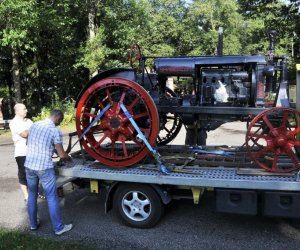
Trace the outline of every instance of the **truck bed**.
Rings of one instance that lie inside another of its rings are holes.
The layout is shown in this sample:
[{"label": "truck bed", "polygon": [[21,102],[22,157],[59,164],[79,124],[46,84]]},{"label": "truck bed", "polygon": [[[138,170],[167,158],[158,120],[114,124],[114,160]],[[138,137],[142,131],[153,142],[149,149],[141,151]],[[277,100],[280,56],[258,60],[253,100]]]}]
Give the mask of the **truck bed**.
[{"label": "truck bed", "polygon": [[[286,173],[271,173],[252,165],[251,161],[247,158],[246,153],[242,148],[229,148],[224,152],[234,152],[234,155],[211,155],[211,150],[218,150],[220,147],[215,146],[205,147],[209,154],[202,154],[196,158],[193,158],[188,165],[187,161],[191,155],[188,148],[185,146],[174,145],[176,146],[168,146],[160,150],[162,157],[166,159],[165,163],[172,172],[170,175],[165,175],[160,172],[158,167],[154,162],[148,161],[123,169],[113,169],[98,162],[84,159],[73,158],[72,162],[57,168],[59,175],[66,177],[74,177],[99,180],[157,184],[162,185],[176,185],[194,187],[203,187],[243,189],[294,191],[300,191],[300,172]],[[185,163],[183,163],[182,158],[184,159]]]}]

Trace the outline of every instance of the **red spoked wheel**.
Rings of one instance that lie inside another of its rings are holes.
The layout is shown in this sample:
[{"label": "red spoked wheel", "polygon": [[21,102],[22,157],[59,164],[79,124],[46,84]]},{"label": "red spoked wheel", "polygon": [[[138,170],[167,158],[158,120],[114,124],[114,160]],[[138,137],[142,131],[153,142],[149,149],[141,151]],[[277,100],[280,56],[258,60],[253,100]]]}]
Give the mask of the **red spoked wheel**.
[{"label": "red spoked wheel", "polygon": [[260,167],[272,172],[290,172],[300,168],[300,141],[297,140],[297,136],[300,132],[299,122],[300,120],[300,112],[290,108],[276,107],[267,110],[256,116],[249,125],[246,136],[246,141],[247,149],[253,161]]},{"label": "red spoked wheel", "polygon": [[79,101],[76,112],[76,128],[79,138],[90,125],[103,110],[109,105],[110,106],[100,119],[91,128],[84,136],[81,141],[84,148],[91,156],[100,162],[109,166],[120,168],[132,165],[143,159],[149,151],[136,130],[122,110],[120,105],[122,102],[151,146],[155,143],[159,129],[159,121],[157,109],[151,97],[141,86],[134,82],[123,78],[106,78],[97,82],[87,89]]}]

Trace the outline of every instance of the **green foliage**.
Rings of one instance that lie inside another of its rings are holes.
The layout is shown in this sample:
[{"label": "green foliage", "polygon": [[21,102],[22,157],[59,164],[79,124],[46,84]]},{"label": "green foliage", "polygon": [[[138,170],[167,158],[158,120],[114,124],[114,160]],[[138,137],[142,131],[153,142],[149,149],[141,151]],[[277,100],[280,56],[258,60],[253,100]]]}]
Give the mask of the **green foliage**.
[{"label": "green foliage", "polygon": [[105,37],[103,28],[99,28],[96,33],[95,37],[86,42],[85,46],[81,48],[82,54],[83,54],[83,58],[78,62],[76,66],[82,66],[90,70],[90,72],[94,72],[99,69],[103,67],[105,61],[105,57],[106,57],[108,53],[108,49],[107,48],[104,44]]},{"label": "green foliage", "polygon": [[72,243],[64,243],[51,240],[46,240],[39,237],[17,232],[17,231],[1,229],[0,227],[0,240],[1,244],[0,246],[0,250],[15,249],[23,250],[28,249],[37,249],[60,250],[89,250],[96,249],[95,247],[78,244]]},{"label": "green foliage", "polygon": [[64,114],[64,119],[60,125],[61,126],[66,126],[74,122],[75,120],[75,111],[74,106],[75,108],[75,102],[73,99],[60,101],[57,95],[55,95],[56,97],[51,105],[46,107],[42,107],[41,112],[36,116],[32,117],[32,119],[35,123],[35,121],[43,120],[49,117],[52,110],[55,109],[60,109]]},{"label": "green foliage", "polygon": [[[37,113],[41,111],[43,106],[67,98],[75,98],[89,79],[91,73],[114,67],[129,67],[129,49],[131,44],[137,43],[142,47],[144,55],[155,56],[212,55],[216,53],[219,26],[224,28],[224,54],[242,54],[265,53],[268,49],[268,42],[266,38],[267,30],[276,29],[278,33],[278,40],[276,50],[276,55],[288,55],[290,64],[290,72],[294,75],[294,64],[293,55],[294,43],[300,42],[300,24],[299,1],[293,0],[288,1],[280,0],[271,1],[263,0],[238,1],[234,0],[118,0],[89,0],[85,1],[73,0],[50,1],[44,0],[2,0],[0,4],[0,91],[6,98],[10,98],[10,102],[14,104],[13,95],[17,92],[12,77],[12,66],[13,50],[18,56],[17,70],[20,74],[22,100]],[[91,21],[96,30],[95,37],[89,37]]]},{"label": "green foliage", "polygon": [[1,24],[2,28],[0,31],[0,44],[7,47],[12,48],[17,48],[24,53],[28,50],[35,50],[35,48],[33,40],[30,36],[30,32],[32,32],[38,23],[38,14],[36,10],[37,6],[37,2],[34,0],[4,0],[0,6],[0,15],[2,20]]}]

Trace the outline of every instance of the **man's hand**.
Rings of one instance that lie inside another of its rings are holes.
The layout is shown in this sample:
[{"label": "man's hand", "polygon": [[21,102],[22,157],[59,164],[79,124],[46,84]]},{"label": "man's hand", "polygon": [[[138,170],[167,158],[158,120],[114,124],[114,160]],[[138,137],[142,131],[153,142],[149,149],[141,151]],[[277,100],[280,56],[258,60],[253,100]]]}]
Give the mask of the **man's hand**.
[{"label": "man's hand", "polygon": [[72,159],[64,150],[62,144],[55,144],[55,146],[58,156],[64,161],[71,161]]},{"label": "man's hand", "polygon": [[65,153],[65,156],[62,158],[60,158],[64,161],[72,161],[72,160],[71,156]]}]

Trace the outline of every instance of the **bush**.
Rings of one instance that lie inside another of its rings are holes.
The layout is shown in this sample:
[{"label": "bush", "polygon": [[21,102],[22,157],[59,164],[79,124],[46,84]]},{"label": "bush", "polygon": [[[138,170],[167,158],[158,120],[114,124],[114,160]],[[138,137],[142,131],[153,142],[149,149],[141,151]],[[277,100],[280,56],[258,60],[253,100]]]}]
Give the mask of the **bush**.
[{"label": "bush", "polygon": [[40,113],[36,116],[32,117],[32,119],[35,123],[35,121],[43,120],[49,117],[52,110],[55,109],[60,109],[64,114],[64,119],[61,124],[60,126],[64,126],[69,125],[69,124],[74,122],[75,120],[75,100],[71,99],[60,101],[55,98],[55,101],[48,107],[44,107],[42,108]]}]

